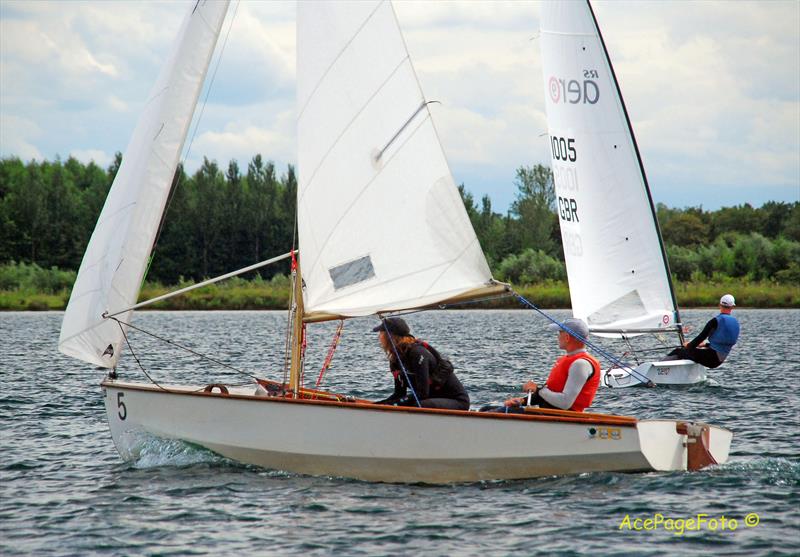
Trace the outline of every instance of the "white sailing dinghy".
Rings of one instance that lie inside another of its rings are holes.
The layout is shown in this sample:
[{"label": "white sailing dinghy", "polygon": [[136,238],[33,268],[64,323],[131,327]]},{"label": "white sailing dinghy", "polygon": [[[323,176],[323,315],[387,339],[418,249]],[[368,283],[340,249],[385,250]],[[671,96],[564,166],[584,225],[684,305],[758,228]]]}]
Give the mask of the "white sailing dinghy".
[{"label": "white sailing dinghy", "polygon": [[[573,315],[586,321],[592,334],[626,339],[650,333],[674,335],[683,343],[682,327],[666,255],[644,169],[621,92],[591,5],[586,1],[543,3],[541,46],[551,158]],[[629,387],[648,383],[682,385],[706,381],[706,367],[689,360],[639,362],[606,369],[601,383],[610,387]]]},{"label": "white sailing dinghy", "polygon": [[189,121],[225,13],[224,2],[197,2],[184,22],[176,46],[138,124],[85,255],[65,316],[59,347],[64,353],[111,370],[101,384],[114,445],[125,460],[136,459],[144,441],[153,436],[190,442],[241,462],[300,473],[392,482],[458,482],[599,471],[686,470],[727,461],[732,433],[719,427],[674,420],[638,420],[631,417],[534,409],[525,416],[376,405],[336,394],[305,389],[301,384],[303,322],[371,315],[484,296],[506,289],[493,281],[448,168],[390,2],[349,3],[307,2],[298,3],[298,214],[301,267],[296,268],[290,384],[259,380],[249,387],[218,385],[168,385],[121,380],[115,372],[144,271]]}]

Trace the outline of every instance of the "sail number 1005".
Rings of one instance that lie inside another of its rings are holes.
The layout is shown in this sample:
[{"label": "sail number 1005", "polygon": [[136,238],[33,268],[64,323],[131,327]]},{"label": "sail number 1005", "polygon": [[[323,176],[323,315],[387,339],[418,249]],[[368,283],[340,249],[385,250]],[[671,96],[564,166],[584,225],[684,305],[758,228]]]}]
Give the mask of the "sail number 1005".
[{"label": "sail number 1005", "polygon": [[575,140],[572,138],[563,138],[554,136],[550,136],[552,156],[554,160],[570,162],[575,162],[577,159],[577,155],[575,147]]}]

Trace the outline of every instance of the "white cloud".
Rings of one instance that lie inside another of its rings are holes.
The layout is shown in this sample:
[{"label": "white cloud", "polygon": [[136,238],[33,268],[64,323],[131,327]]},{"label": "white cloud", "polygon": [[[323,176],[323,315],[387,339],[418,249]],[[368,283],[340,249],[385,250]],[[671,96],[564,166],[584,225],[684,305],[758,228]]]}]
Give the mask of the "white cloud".
[{"label": "white cloud", "polygon": [[[741,203],[761,186],[796,190],[800,177],[800,96],[796,70],[800,65],[800,4],[793,0],[766,2],[598,2],[592,2],[623,91],[656,199],[667,201],[680,188],[717,192],[727,188],[741,195],[728,203]],[[0,6],[0,153],[28,158],[70,153],[100,157],[125,147],[140,110],[187,8],[183,2],[3,2]],[[402,2],[394,6],[426,97],[443,102],[431,109],[453,172],[478,198],[488,191],[494,199],[508,199],[516,166],[549,162],[545,142],[539,135],[545,131],[543,88],[538,47],[538,5],[528,2]],[[241,2],[228,37],[229,19],[223,27],[220,46],[228,40],[190,157],[190,164],[206,155],[224,164],[232,157],[244,163],[257,152],[281,165],[294,161],[295,6],[288,2]],[[722,203],[722,195],[713,195],[704,204]]]},{"label": "white cloud", "polygon": [[92,162],[101,167],[107,167],[113,161],[113,156],[101,150],[93,149],[88,149],[86,150],[73,150],[69,155],[85,164]]},{"label": "white cloud", "polygon": [[37,138],[41,135],[41,131],[36,123],[30,120],[13,115],[0,112],[0,156],[4,157],[9,156],[15,156],[25,160],[36,159],[42,161],[44,157],[34,143]]}]

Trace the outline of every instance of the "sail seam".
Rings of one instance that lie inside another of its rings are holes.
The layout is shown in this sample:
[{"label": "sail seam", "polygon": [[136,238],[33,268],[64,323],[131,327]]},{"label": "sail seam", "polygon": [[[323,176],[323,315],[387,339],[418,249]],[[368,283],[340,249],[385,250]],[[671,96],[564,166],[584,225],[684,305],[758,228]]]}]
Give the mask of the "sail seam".
[{"label": "sail seam", "polygon": [[[379,171],[361,188],[350,204],[341,214],[334,225],[331,228],[327,238],[324,243],[320,246],[318,253],[322,253],[333,235],[333,233],[339,226],[345,217],[352,209],[372,183],[383,173]],[[397,149],[387,160],[383,170],[390,164],[408,142],[429,118],[424,118],[402,143],[398,147]],[[312,265],[309,275],[313,273],[319,264],[319,257]]]},{"label": "sail seam", "polygon": [[384,0],[379,3],[367,17],[351,37],[332,61],[314,87],[308,98],[300,111],[299,111],[297,119],[299,121],[311,101],[315,96],[319,88],[324,81],[331,70],[336,64],[341,57],[349,48],[352,43],[362,31],[369,21],[373,18],[375,14],[384,3],[386,1]]},{"label": "sail seam", "polygon": [[594,38],[596,34],[590,33],[564,32],[562,31],[553,31],[540,29],[540,34],[555,35],[559,36],[582,37],[589,37]]},{"label": "sail seam", "polygon": [[473,236],[473,239],[467,243],[467,245],[459,252],[457,256],[448,262],[448,264],[436,278],[431,282],[429,287],[423,294],[428,294],[434,286],[445,273],[452,268],[471,247],[478,241],[476,236]]},{"label": "sail seam", "polygon": [[304,198],[311,187],[319,170],[324,164],[333,150],[339,143],[342,138],[368,107],[375,98],[393,78],[408,59],[406,55],[389,74],[381,84],[354,115],[331,144],[329,148],[321,158],[311,174],[311,176],[305,184],[300,195],[300,201]]}]

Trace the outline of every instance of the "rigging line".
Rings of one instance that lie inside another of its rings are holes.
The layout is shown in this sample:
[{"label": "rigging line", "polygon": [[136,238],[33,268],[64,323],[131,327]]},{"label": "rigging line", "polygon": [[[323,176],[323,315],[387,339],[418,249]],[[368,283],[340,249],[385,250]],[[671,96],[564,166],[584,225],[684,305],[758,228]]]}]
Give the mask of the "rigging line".
[{"label": "rigging line", "polygon": [[[641,363],[639,360],[636,349],[633,346],[630,341],[629,337],[623,334],[622,338],[629,349],[628,353],[633,355],[634,358],[637,364],[637,365]],[[624,353],[623,356],[624,358]]]},{"label": "rigging line", "polygon": [[[456,306],[474,304],[486,302],[493,300],[515,296],[517,294],[510,292],[504,293],[477,299],[458,302],[454,302],[449,304],[440,304],[436,306],[436,310],[444,310]],[[391,314],[391,316],[401,316],[414,314],[434,310],[432,306],[422,308],[395,312],[386,312]]]},{"label": "rigging line", "polygon": [[388,329],[385,318],[382,317],[382,322],[386,336],[389,340],[396,358],[406,379],[407,385],[413,395],[418,407],[422,407],[420,401],[412,385],[408,374],[400,356],[391,334]]},{"label": "rigging line", "polygon": [[187,292],[205,286],[239,275],[287,258],[292,255],[292,251],[287,253],[255,264],[199,283],[141,302],[127,308],[111,312],[103,312],[102,318],[112,318],[117,315],[155,303]]},{"label": "rigging line", "polygon": [[251,374],[199,352],[175,342],[169,339],[165,338],[121,320],[114,317],[109,318],[120,324],[141,332],[156,339],[171,345],[188,352],[201,358],[212,362],[234,371],[235,372],[249,377],[255,381],[257,381],[257,376]]},{"label": "rigging line", "polygon": [[319,388],[325,373],[330,366],[339,343],[344,326],[344,320],[341,319],[333,338],[324,362],[315,385],[315,389]]},{"label": "rigging line", "polygon": [[644,375],[640,373],[597,345],[550,316],[520,294],[516,293],[519,300],[552,322],[558,325],[563,330],[592,348],[614,364],[627,371],[638,379],[646,383],[646,386],[655,387],[654,383]]},{"label": "rigging line", "polygon": [[637,352],[641,353],[658,352],[662,352],[667,349],[674,348],[678,348],[682,347],[678,345],[672,346],[674,345],[665,345],[663,346],[650,348],[638,349]]},{"label": "rigging line", "polygon": [[[203,116],[204,111],[220,65],[240,3],[241,2],[237,1],[230,23],[229,27],[220,49],[220,53],[215,66],[202,104],[192,134],[180,165],[182,170],[184,168],[190,152],[201,121]],[[155,240],[151,249],[151,254],[154,252],[163,230],[167,213],[179,185],[183,172],[179,172],[173,179],[173,184],[164,209],[162,213],[161,222],[157,231]],[[148,268],[145,273],[145,277],[149,269],[150,263],[148,263]]]},{"label": "rigging line", "polygon": [[153,379],[148,373],[141,363],[130,343],[125,330],[124,329],[121,322],[119,320],[115,320],[118,324],[129,350],[137,364],[146,377],[155,385],[159,388],[165,391],[169,391]]},{"label": "rigging line", "polygon": [[[291,279],[290,284],[291,291],[289,299],[289,305],[287,311],[287,323],[285,337],[283,377],[283,381],[284,395],[289,372],[291,361],[294,337],[295,320],[298,318],[297,313],[297,302],[296,298],[297,292],[297,274],[298,264],[294,249],[295,238],[293,235],[292,246],[292,258],[290,274]],[[294,234],[296,237],[297,227],[297,213],[295,213],[295,223]]]}]

